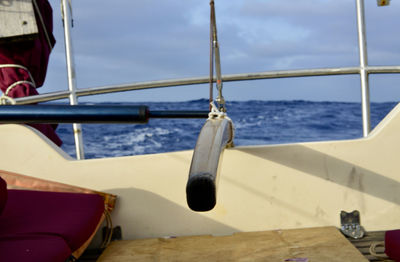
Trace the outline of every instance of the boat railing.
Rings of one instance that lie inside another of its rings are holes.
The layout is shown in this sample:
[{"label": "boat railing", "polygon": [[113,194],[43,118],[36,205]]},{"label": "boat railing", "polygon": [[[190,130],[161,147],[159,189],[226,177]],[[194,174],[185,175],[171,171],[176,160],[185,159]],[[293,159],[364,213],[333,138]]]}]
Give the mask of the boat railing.
[{"label": "boat railing", "polygon": [[[368,61],[365,24],[364,0],[356,0],[357,25],[359,57],[359,66],[349,67],[322,68],[291,70],[271,71],[235,74],[222,75],[222,81],[226,82],[252,80],[281,78],[320,76],[341,75],[352,75],[356,74],[360,75],[361,93],[362,126],[363,130],[363,137],[367,136],[371,129],[370,118],[370,107],[369,84],[368,78],[370,74],[385,74],[400,73],[400,66],[369,66]],[[62,0],[63,13],[65,36],[69,91],[61,91],[48,93],[30,97],[17,98],[15,100],[17,104],[27,104],[43,102],[69,98],[71,106],[77,104],[77,97],[127,91],[178,86],[185,86],[209,83],[209,76],[188,78],[140,82],[129,84],[115,85],[76,89],[74,66],[72,52],[70,47],[72,43],[69,31],[71,30],[70,15],[70,5],[67,0]],[[82,138],[75,136],[77,159],[83,159],[84,157],[82,142]],[[80,126],[75,126],[75,133],[81,134],[80,130]]]},{"label": "boat railing", "polygon": [[[235,74],[228,74],[222,75],[222,80],[225,82],[231,82],[253,80],[301,77],[323,76],[338,75],[352,75],[359,74],[360,70],[360,67],[335,67],[333,68],[319,68],[309,69],[287,70],[281,70]],[[196,85],[209,83],[209,77],[206,76],[198,77],[150,81],[126,84],[102,86],[98,87],[84,88],[77,89],[74,94],[78,97],[120,92],[157,88],[172,87]],[[15,98],[16,103],[21,105],[44,102],[70,98],[70,91],[56,91],[28,97]],[[387,74],[400,73],[400,66],[369,66],[363,69],[369,74]]]}]

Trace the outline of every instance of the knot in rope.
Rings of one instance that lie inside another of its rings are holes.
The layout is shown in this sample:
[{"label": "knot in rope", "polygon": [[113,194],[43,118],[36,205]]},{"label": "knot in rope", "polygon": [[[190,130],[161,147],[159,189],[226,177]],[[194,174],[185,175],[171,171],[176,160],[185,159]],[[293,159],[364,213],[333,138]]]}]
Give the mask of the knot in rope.
[{"label": "knot in rope", "polygon": [[210,102],[211,110],[209,114],[207,115],[209,115],[209,119],[214,118],[226,118],[231,121],[229,117],[227,117],[227,113],[219,110],[217,106],[213,103],[215,102]]},{"label": "knot in rope", "polygon": [[231,118],[227,116],[227,113],[219,110],[218,107],[213,103],[215,102],[210,102],[211,110],[209,114],[208,113],[209,118],[207,119],[213,119],[218,118],[225,119],[229,121],[231,126],[232,136],[227,146],[230,147],[234,146],[233,145],[233,140],[235,136],[235,128],[233,122]]},{"label": "knot in rope", "polygon": [[16,101],[12,98],[3,94],[0,98],[0,105],[8,105],[10,104],[15,105],[16,103]]}]

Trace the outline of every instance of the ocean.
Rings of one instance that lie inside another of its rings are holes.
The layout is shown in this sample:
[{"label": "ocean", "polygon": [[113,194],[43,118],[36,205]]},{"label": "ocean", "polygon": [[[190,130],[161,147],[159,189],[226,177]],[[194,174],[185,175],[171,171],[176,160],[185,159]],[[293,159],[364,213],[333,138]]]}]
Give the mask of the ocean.
[{"label": "ocean", "polygon": [[[348,102],[315,102],[302,101],[239,101],[227,102],[227,114],[233,121],[235,128],[235,137],[234,142],[236,146],[249,145],[263,145],[283,143],[350,139],[362,137],[362,127],[361,104]],[[200,130],[206,119],[150,119],[148,124],[82,124],[85,155],[86,159],[147,154],[193,149]],[[208,100],[202,99],[185,102],[157,102],[139,103],[149,106],[150,110],[208,110]],[[72,126],[68,124],[61,124],[57,130],[58,134],[63,141],[62,149],[75,158],[75,149]],[[383,103],[371,103],[371,127],[375,127],[396,104],[395,102],[387,102]]]}]

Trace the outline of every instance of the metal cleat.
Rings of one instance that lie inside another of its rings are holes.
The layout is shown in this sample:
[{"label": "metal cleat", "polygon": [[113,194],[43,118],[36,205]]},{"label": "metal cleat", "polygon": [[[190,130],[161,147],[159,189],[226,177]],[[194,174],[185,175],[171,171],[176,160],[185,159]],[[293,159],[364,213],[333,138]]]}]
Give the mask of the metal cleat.
[{"label": "metal cleat", "polygon": [[360,215],[359,211],[355,210],[354,211],[350,213],[344,212],[346,211],[341,211],[340,217],[341,219],[341,232],[345,235],[351,238],[355,239],[359,239],[363,237],[365,233],[365,232],[364,228],[360,225]]}]

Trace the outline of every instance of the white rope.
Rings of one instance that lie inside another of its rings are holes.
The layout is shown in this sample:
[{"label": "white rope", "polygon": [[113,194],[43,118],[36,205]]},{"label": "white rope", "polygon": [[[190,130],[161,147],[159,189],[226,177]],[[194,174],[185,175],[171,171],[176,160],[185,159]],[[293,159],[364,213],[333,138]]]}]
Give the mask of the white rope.
[{"label": "white rope", "polygon": [[110,243],[112,239],[113,229],[112,219],[111,216],[110,211],[106,208],[108,208],[106,204],[105,210],[104,208],[104,213],[106,222],[106,226],[107,230],[106,235],[104,238],[102,245],[101,243],[101,248],[106,248]]},{"label": "white rope", "polygon": [[233,122],[230,117],[228,117],[226,112],[220,111],[216,105],[215,106],[214,102],[210,102],[211,110],[209,114],[208,113],[209,118],[207,119],[213,119],[218,118],[225,119],[229,121],[231,125],[232,136],[230,141],[227,143],[229,147],[233,145],[233,141],[235,134],[235,128]]},{"label": "white rope", "polygon": [[22,84],[28,84],[34,87],[34,83],[30,82],[31,81],[22,80],[20,81],[18,81],[9,86],[4,94],[8,96],[8,93],[16,86]]},{"label": "white rope", "polygon": [[23,80],[15,82],[9,86],[7,88],[0,98],[0,105],[15,104],[16,104],[16,101],[12,98],[8,96],[9,92],[15,87],[21,84],[28,84],[35,88],[36,88],[36,85],[33,78],[31,74],[27,68],[21,65],[15,64],[2,64],[4,65],[0,65],[0,68],[17,68],[25,70],[28,74],[31,80],[32,81]]},{"label": "white rope", "polygon": [[370,254],[378,258],[387,258],[389,257],[384,254],[379,254],[376,252],[376,248],[379,246],[385,247],[385,245],[384,241],[380,241],[378,242],[373,242],[370,246],[369,250]]},{"label": "white rope", "polygon": [[227,118],[231,121],[225,112],[220,111],[216,105],[215,106],[214,102],[210,102],[211,110],[208,116],[209,116],[209,119],[214,118]]},{"label": "white rope", "polygon": [[8,96],[2,95],[0,98],[0,105],[6,105],[10,104],[15,105],[16,103],[16,101],[12,98]]},{"label": "white rope", "polygon": [[31,74],[29,70],[24,66],[17,64],[0,64],[0,68],[17,68],[25,70],[28,74],[30,79],[31,79],[31,81],[33,85],[33,87],[35,87],[36,89],[36,85],[34,79]]}]

